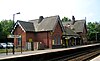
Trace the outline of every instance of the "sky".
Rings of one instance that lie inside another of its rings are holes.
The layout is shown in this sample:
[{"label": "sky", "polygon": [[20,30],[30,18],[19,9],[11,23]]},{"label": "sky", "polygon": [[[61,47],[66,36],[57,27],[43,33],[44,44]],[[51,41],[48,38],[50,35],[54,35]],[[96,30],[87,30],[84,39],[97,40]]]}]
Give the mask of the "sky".
[{"label": "sky", "polygon": [[[13,19],[13,14],[16,14],[16,15],[15,16],[15,21],[19,20],[26,21],[34,19],[38,19],[40,15],[41,16],[47,17],[52,16],[59,15],[62,20],[63,17],[67,17],[71,19],[72,15],[74,15],[76,20],[85,19],[86,16],[86,22],[100,22],[100,12],[99,14],[100,10],[100,6],[99,8],[100,4],[99,5],[100,1],[100,0],[0,0],[0,20],[4,20],[5,19],[10,20],[8,19]],[[20,14],[17,14],[15,13],[20,12]]]}]

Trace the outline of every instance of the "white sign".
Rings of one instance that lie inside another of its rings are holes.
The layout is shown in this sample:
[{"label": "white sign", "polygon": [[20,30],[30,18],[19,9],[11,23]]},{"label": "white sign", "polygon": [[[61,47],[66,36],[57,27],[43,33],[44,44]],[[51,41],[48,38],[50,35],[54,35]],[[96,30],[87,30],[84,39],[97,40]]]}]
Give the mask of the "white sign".
[{"label": "white sign", "polygon": [[8,38],[21,38],[21,35],[8,35],[7,39]]}]

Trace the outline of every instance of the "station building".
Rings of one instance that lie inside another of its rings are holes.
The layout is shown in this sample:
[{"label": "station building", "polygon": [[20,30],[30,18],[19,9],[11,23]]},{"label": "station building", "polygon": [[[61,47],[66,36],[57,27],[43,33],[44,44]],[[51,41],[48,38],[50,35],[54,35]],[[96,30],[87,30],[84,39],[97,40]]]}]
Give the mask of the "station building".
[{"label": "station building", "polygon": [[12,32],[15,35],[21,35],[21,38],[14,38],[14,44],[16,48],[21,46],[22,44],[22,47],[28,50],[39,49],[54,48],[58,48],[63,47],[64,44],[65,47],[79,45],[83,43],[86,43],[87,42],[87,38],[86,34],[87,34],[86,24],[86,20],[75,20],[74,16],[72,16],[72,20],[68,22],[63,22],[61,21],[59,16],[57,15],[55,16],[45,17],[45,18],[42,16],[39,17],[39,19],[30,20],[26,22],[27,21],[22,21],[18,20],[15,24],[13,29]]},{"label": "station building", "polygon": [[21,38],[14,38],[14,43],[15,47],[20,47],[21,43],[22,40],[22,47],[27,49],[31,49],[44,48],[50,48],[61,47],[61,42],[63,30],[63,26],[61,22],[60,18],[57,14],[57,16],[45,17],[45,18],[42,16],[39,17],[39,19],[31,20],[30,19],[27,23],[26,21],[22,21],[18,20],[15,24],[14,29],[12,31],[13,34],[16,35],[21,35]]}]

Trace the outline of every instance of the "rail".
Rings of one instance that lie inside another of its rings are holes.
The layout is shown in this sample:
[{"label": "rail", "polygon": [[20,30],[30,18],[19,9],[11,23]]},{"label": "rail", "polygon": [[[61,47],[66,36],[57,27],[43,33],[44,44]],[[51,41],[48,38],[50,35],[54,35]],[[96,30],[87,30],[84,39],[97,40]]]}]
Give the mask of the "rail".
[{"label": "rail", "polygon": [[100,54],[100,47],[94,48],[96,47],[89,49],[81,51],[78,51],[72,54],[66,55],[52,59],[46,61],[82,61],[85,60],[83,61],[90,60],[90,58],[92,58],[97,55]]}]

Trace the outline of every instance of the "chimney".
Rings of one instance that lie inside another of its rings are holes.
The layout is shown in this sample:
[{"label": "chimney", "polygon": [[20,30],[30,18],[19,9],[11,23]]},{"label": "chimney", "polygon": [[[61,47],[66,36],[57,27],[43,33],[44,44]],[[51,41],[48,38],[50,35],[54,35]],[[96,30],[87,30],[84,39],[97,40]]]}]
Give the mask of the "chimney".
[{"label": "chimney", "polygon": [[38,23],[40,23],[44,18],[45,17],[41,16],[40,15]]},{"label": "chimney", "polygon": [[73,15],[72,17],[72,25],[74,25],[75,21],[75,17]]}]

